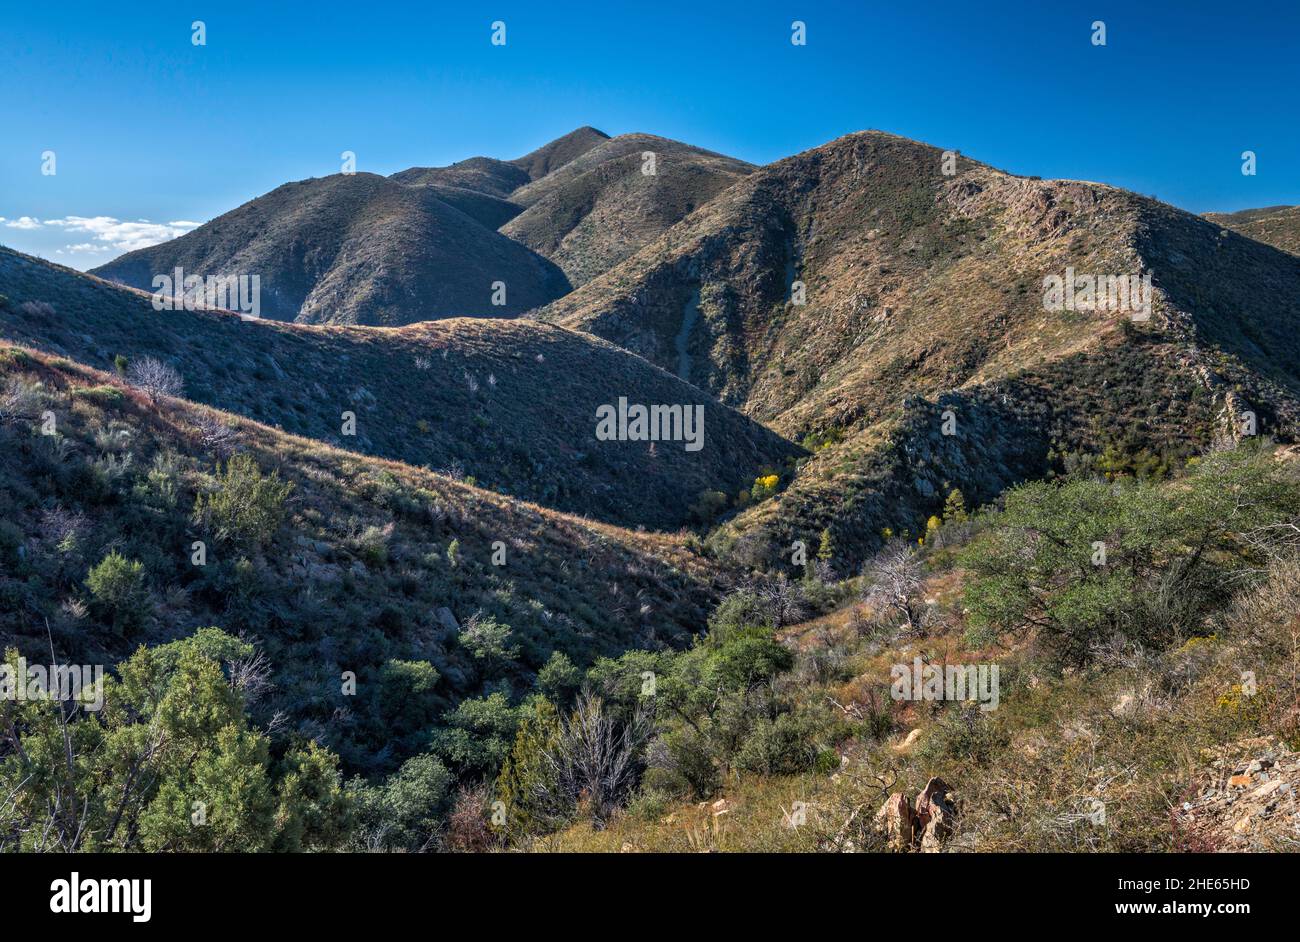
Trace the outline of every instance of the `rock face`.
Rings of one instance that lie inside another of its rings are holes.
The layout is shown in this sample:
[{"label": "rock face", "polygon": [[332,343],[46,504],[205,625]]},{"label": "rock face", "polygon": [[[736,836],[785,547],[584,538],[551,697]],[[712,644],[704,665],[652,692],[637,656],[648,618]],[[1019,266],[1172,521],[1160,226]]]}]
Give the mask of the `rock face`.
[{"label": "rock face", "polygon": [[1300,786],[1300,754],[1270,735],[1238,742],[1217,752],[1207,752],[1209,769],[1194,798],[1183,802],[1173,815],[1174,831],[1186,849],[1197,851],[1228,851],[1249,852],[1293,849],[1300,830],[1300,804],[1297,800],[1297,790]]},{"label": "rock face", "polygon": [[896,852],[917,851],[928,853],[940,852],[955,831],[958,814],[956,805],[949,797],[950,787],[938,777],[932,777],[912,805],[903,792],[892,792],[875,816],[875,827],[885,837],[889,850]]}]

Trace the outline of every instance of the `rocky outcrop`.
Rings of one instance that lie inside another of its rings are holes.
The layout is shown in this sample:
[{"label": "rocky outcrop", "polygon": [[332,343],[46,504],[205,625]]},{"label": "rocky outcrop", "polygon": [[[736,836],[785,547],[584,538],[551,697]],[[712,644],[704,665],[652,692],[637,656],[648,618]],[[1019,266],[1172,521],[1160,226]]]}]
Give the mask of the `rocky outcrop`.
[{"label": "rocky outcrop", "polygon": [[1300,835],[1300,804],[1297,800],[1297,790],[1300,786],[1300,754],[1271,736],[1240,741],[1218,751],[1206,751],[1210,767],[1194,798],[1183,802],[1173,813],[1173,829],[1179,841],[1188,850],[1241,852],[1293,850]]},{"label": "rocky outcrop", "polygon": [[889,849],[893,851],[904,851],[910,848],[913,842],[913,819],[912,810],[905,796],[901,793],[896,792],[891,794],[876,815],[875,822],[877,829],[885,836]]},{"label": "rocky outcrop", "polygon": [[895,852],[916,851],[927,853],[940,852],[955,832],[958,815],[956,804],[950,797],[950,787],[940,778],[933,776],[912,804],[902,792],[892,792],[875,816],[875,828],[885,839],[888,849]]},{"label": "rocky outcrop", "polygon": [[914,833],[921,852],[938,852],[954,832],[957,814],[956,808],[948,796],[948,787],[938,776],[930,779],[922,793],[917,797],[913,822]]}]

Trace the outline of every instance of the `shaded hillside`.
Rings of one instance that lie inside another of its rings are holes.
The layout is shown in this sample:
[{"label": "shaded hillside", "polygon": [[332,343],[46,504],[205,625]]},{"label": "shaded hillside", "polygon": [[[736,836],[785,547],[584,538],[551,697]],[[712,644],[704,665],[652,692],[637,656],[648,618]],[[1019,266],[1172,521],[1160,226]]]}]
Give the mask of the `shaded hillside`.
[{"label": "shaded hillside", "polygon": [[489,229],[498,229],[521,212],[523,208],[502,198],[462,187],[437,184],[424,184],[428,189],[441,201],[455,208]]},{"label": "shaded hillside", "polygon": [[388,179],[411,186],[439,185],[459,187],[506,200],[512,191],[528,183],[531,178],[526,170],[512,163],[488,157],[473,157],[444,167],[422,168],[411,168],[394,174]]},{"label": "shaded hillside", "polygon": [[[452,202],[443,202],[441,188],[408,187],[378,175],[357,173],[288,183],[174,240],[129,253],[95,270],[96,275],[137,288],[151,289],[154,277],[181,266],[189,275],[259,275],[263,318],[311,323],[398,325],[450,316],[512,316],[564,294],[570,286],[556,266],[478,221],[504,218],[505,212],[455,193]],[[494,284],[506,283],[505,305],[493,305]]]},{"label": "shaded hillside", "polygon": [[[757,527],[769,561],[791,537],[810,539],[831,520],[866,552],[884,527],[913,529],[942,504],[945,481],[989,498],[1018,477],[1058,469],[1064,452],[1124,452],[1112,461],[1169,463],[1187,455],[1216,430],[1200,406],[1172,401],[1176,419],[1155,429],[1143,426],[1145,410],[1167,406],[1163,390],[1201,389],[1222,430],[1233,413],[1256,411],[1262,431],[1287,437],[1295,430],[1295,397],[1300,381],[1292,352],[1300,323],[1300,262],[1269,247],[1231,235],[1194,216],[1104,184],[1018,178],[960,158],[945,176],[944,151],[884,133],[867,131],[758,169],[620,265],[539,312],[544,319],[597,334],[676,372],[794,440],[809,436],[827,449],[797,475],[787,494],[745,513],[728,528],[739,533]],[[918,475],[908,458],[938,426],[910,427],[899,406],[911,396],[933,404],[968,393],[1006,412],[1002,419],[978,426],[983,437],[957,470]],[[1044,277],[1078,274],[1153,274],[1151,317],[1121,335],[1133,311],[1045,310]],[[1079,411],[1049,419],[1028,402],[1016,400],[1026,381]],[[1160,350],[1151,382],[1131,376],[1115,390],[1107,377],[1129,376],[1129,360]],[[1082,356],[1096,380],[1058,366]],[[1011,437],[1009,452],[996,443],[1026,420],[1033,424]],[[805,286],[805,304],[796,303],[795,282]]]},{"label": "shaded hillside", "polygon": [[[633,646],[679,643],[701,628],[720,573],[668,537],[638,534],[557,514],[404,465],[345,452],[181,400],[164,399],[155,405],[116,377],[24,348],[0,349],[0,648],[16,645],[31,657],[47,656],[51,641],[69,663],[96,663],[212,625],[259,642],[274,668],[265,713],[285,710],[294,729],[333,745],[356,767],[387,767],[425,739],[403,743],[385,725],[380,687],[397,696],[384,665],[391,660],[426,662],[435,669],[434,712],[502,683],[529,683],[556,649],[580,663]],[[461,629],[476,612],[508,626],[517,657],[490,667],[461,643]],[[133,565],[113,571],[112,593],[86,574],[114,552]],[[225,460],[232,454],[252,457],[262,485],[230,475]],[[341,694],[342,671],[355,672],[359,695],[350,699]],[[204,564],[194,564],[195,540],[206,546]],[[267,488],[275,480],[292,485],[286,496]],[[41,434],[46,412],[54,416],[53,434]],[[492,562],[497,548],[504,548],[503,565]]]},{"label": "shaded hillside", "polygon": [[[1290,396],[1300,392],[1300,258],[1235,233],[1155,200],[1142,200],[1139,209],[1135,245],[1143,261],[1155,272],[1155,282],[1169,310],[1165,329],[1195,351],[1202,346],[1212,349],[1220,374],[1227,367],[1220,354],[1277,383]],[[1282,398],[1282,390],[1268,394],[1270,399]]]},{"label": "shaded hillside", "polygon": [[[613,267],[753,169],[750,164],[652,135],[628,134],[604,141],[545,176],[515,191],[511,201],[528,208],[502,228],[502,232],[559,264],[574,285],[580,285]],[[643,154],[655,154],[654,174],[647,174]]]},{"label": "shaded hillside", "polygon": [[[126,254],[94,270],[98,275],[134,288],[152,289],[154,277],[180,268],[197,276],[256,275],[261,279],[261,315],[266,318],[307,323],[396,326],[454,316],[510,317],[543,305],[570,291],[569,275],[583,282],[622,260],[752,168],[742,162],[649,135],[627,135],[614,139],[585,126],[513,161],[477,156],[445,167],[414,167],[385,178],[363,172],[288,183],[174,240]],[[642,175],[640,154],[652,149],[659,159],[656,176]],[[504,284],[504,304],[495,291]]]},{"label": "shaded hillside", "polygon": [[[1121,192],[1079,184],[1051,185],[1013,178],[960,159],[956,177],[941,174],[941,151],[894,136],[868,131],[757,170],[623,264],[543,310],[543,318],[596,333],[677,371],[752,414],[794,432],[870,421],[905,393],[950,389],[986,368],[993,372],[1091,339],[1107,319],[1088,313],[1049,317],[1042,311],[1042,275],[1075,262],[1079,270],[1126,271],[1137,263],[1125,244],[1131,225],[1117,212],[1097,212],[1099,202],[1122,198]],[[793,282],[805,284],[805,304],[793,303]]]},{"label": "shaded hillside", "polygon": [[1275,206],[1264,208],[1245,210],[1233,213],[1205,213],[1204,217],[1215,224],[1235,231],[1257,241],[1265,243],[1292,254],[1300,254],[1300,206]]},{"label": "shaded hillside", "polygon": [[[186,396],[287,430],[364,452],[439,469],[454,468],[483,485],[554,507],[630,525],[675,528],[689,521],[691,504],[706,489],[734,490],[797,451],[774,434],[663,371],[600,340],[552,326],[522,321],[451,319],[399,329],[315,327],[244,321],[222,312],[154,312],[148,297],[48,263],[0,248],[0,335],[103,369],[112,369],[116,358],[155,357],[173,365],[184,376]],[[688,453],[680,442],[599,442],[594,438],[597,406],[617,403],[620,396],[645,404],[704,404],[705,448]],[[356,414],[356,437],[341,436],[344,411]]]}]

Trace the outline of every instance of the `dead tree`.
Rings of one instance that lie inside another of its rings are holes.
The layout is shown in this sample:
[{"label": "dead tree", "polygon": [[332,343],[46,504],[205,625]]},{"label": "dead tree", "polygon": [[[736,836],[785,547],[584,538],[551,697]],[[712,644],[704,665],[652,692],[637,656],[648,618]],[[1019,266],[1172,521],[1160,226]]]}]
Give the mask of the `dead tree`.
[{"label": "dead tree", "polygon": [[895,620],[909,633],[919,632],[925,626],[927,609],[919,594],[925,570],[915,548],[901,542],[886,546],[864,569],[865,584],[862,593],[862,600],[873,606],[881,620]]},{"label": "dead tree", "polygon": [[127,370],[127,381],[133,386],[139,389],[149,397],[151,403],[156,404],[159,398],[165,396],[175,397],[180,395],[183,390],[183,382],[181,376],[173,367],[153,357],[146,356],[132,361]]}]

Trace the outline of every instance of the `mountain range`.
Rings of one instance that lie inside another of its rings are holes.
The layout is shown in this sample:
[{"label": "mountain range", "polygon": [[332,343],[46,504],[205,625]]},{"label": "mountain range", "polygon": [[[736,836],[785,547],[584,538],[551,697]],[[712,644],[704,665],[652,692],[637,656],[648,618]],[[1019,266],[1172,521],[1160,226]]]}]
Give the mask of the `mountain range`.
[{"label": "mountain range", "polygon": [[[707,798],[715,771],[701,733],[774,691],[786,649],[806,650],[791,621],[844,608],[847,581],[901,547],[923,546],[951,564],[937,530],[972,538],[967,509],[994,514],[1027,481],[1176,482],[1245,438],[1295,446],[1300,428],[1300,259],[1295,206],[1201,216],[1103,183],[1015,176],[951,151],[876,130],[854,133],[763,167],[646,133],[611,136],[585,126],[514,160],[481,157],[382,176],[358,171],[284,184],[173,240],[128,253],[86,274],[0,247],[0,600],[0,646],[108,660],[215,625],[256,640],[278,665],[265,716],[335,750],[347,770],[378,781],[431,749],[465,786],[501,770],[535,691],[568,703],[586,669],[630,703],[622,657],[640,682],[674,652],[690,649],[669,700],[685,725],[657,746]],[[158,310],[155,278],[173,273],[259,278],[261,318],[217,308]],[[798,769],[838,769],[845,759],[774,706],[746,760],[772,773],[774,743],[799,743]],[[828,654],[781,683],[823,691],[846,723],[869,723],[860,678]],[[631,406],[703,415],[701,448],[680,436],[601,432],[600,415]],[[433,669],[405,692],[429,714],[406,728],[382,697],[341,703],[331,692],[345,670],[377,686],[418,675],[414,663]],[[96,570],[139,563],[129,597],[146,614],[123,621]],[[736,612],[759,599],[770,631],[760,638]],[[964,617],[942,579],[927,584],[956,624]],[[883,657],[858,622],[836,621],[866,646],[854,656]],[[211,547],[212,565],[191,563],[190,546]],[[273,512],[252,505],[282,493]]]},{"label": "mountain range", "polygon": [[[47,302],[58,316],[21,315],[11,302],[4,324],[8,336],[105,369],[116,356],[156,356],[177,366],[193,399],[366,453],[464,474],[500,492],[627,526],[702,527],[714,552],[773,565],[793,542],[830,529],[850,565],[928,515],[955,488],[978,502],[1091,453],[1124,464],[1179,462],[1253,412],[1259,431],[1287,440],[1294,434],[1300,385],[1295,326],[1300,317],[1300,259],[1234,231],[1283,226],[1285,207],[1206,219],[1104,184],[1015,177],[957,154],[881,132],[858,132],[764,168],[649,134],[610,136],[585,126],[513,161],[478,156],[446,167],[416,167],[385,177],[356,172],[284,185],[172,241],[126,254],[85,276],[5,252],[0,262],[10,300]],[[668,447],[593,447],[592,415],[624,394],[630,401],[700,402],[708,408],[709,445],[699,457]],[[141,293],[174,268],[201,275],[260,275],[264,323],[246,325],[214,311],[151,314]],[[1146,313],[1044,305],[1045,277],[1149,277]],[[338,415],[350,408],[364,416],[352,442],[338,438]],[[751,502],[749,483],[776,474],[775,499]]]},{"label": "mountain range", "polygon": [[[105,369],[118,354],[156,356],[179,367],[191,398],[337,444],[340,413],[360,409],[356,450],[438,469],[458,469],[486,487],[627,526],[704,526],[714,551],[772,565],[792,542],[831,529],[850,565],[930,513],[953,488],[983,502],[1019,480],[1058,471],[1066,456],[1107,453],[1116,462],[1177,462],[1252,411],[1261,430],[1287,440],[1295,430],[1300,260],[1233,229],[1283,224],[1285,207],[1207,220],[1105,184],[1020,178],[934,147],[879,132],[859,132],[763,168],[645,133],[609,136],[585,126],[513,161],[478,156],[446,167],[417,167],[385,177],[361,173],[289,183],[171,241],[124,255],[84,276],[5,253],[6,294],[54,305],[57,319],[8,318],[8,335]],[[634,401],[707,403],[710,446],[694,459],[679,448],[593,447],[589,430],[596,407],[623,395]],[[243,324],[207,311],[151,315],[139,292],[176,267],[200,275],[260,274],[263,318],[297,325]],[[1067,273],[1151,276],[1146,318],[1115,310],[1045,310],[1043,278]],[[780,479],[776,498],[748,506],[748,484],[771,473]],[[954,417],[953,435],[939,428],[945,411]]]}]

